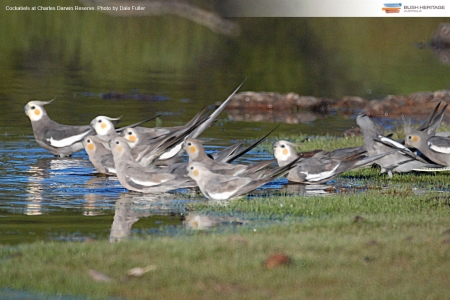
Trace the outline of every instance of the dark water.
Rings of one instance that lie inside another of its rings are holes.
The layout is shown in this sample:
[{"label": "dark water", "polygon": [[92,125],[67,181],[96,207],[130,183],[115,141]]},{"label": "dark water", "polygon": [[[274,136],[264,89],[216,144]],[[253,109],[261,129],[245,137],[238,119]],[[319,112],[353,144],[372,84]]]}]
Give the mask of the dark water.
[{"label": "dark water", "polygon": [[[449,70],[428,47],[416,47],[417,43],[426,44],[439,24],[447,19],[409,18],[358,19],[300,18],[246,18],[229,20],[240,26],[240,36],[231,37],[216,33],[187,19],[169,15],[149,18],[114,17],[98,12],[17,12],[0,10],[0,27],[2,34],[0,45],[0,173],[0,244],[13,244],[38,240],[83,241],[89,238],[119,240],[126,237],[161,233],[161,228],[183,228],[182,216],[186,215],[186,205],[194,201],[206,201],[202,196],[187,190],[160,197],[127,192],[116,179],[98,176],[83,151],[68,159],[56,159],[35,144],[28,118],[24,115],[23,106],[32,99],[47,100],[57,98],[47,109],[51,118],[64,124],[87,124],[98,115],[123,116],[123,126],[160,114],[161,119],[148,125],[174,126],[184,124],[203,106],[222,101],[246,78],[242,91],[296,92],[301,95],[336,97],[355,95],[371,99],[379,99],[389,94],[405,94],[449,88]],[[253,122],[235,121],[224,112],[213,126],[202,135],[211,145],[224,146],[240,139],[252,140],[265,134],[277,124],[250,118]],[[339,134],[355,125],[354,118],[336,115],[320,115],[304,120],[288,119],[276,132],[285,135],[308,134]],[[201,228],[203,223],[192,215],[184,220],[189,228]],[[48,1],[47,5],[80,5],[75,1]],[[285,181],[280,180],[269,186],[275,192],[284,186]],[[266,159],[270,154],[252,152],[252,159]],[[236,220],[216,219],[205,223],[222,224]],[[198,1],[199,5],[211,10],[214,6]],[[35,5],[31,1],[21,1],[21,5]]]}]

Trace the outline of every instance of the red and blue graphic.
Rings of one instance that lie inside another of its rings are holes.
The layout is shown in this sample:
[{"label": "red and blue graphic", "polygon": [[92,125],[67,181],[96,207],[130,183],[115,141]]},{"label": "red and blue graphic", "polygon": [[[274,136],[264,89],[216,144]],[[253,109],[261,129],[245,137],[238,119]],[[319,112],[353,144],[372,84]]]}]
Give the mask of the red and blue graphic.
[{"label": "red and blue graphic", "polygon": [[399,13],[402,6],[402,3],[383,3],[384,7],[381,9],[383,10],[387,13]]}]

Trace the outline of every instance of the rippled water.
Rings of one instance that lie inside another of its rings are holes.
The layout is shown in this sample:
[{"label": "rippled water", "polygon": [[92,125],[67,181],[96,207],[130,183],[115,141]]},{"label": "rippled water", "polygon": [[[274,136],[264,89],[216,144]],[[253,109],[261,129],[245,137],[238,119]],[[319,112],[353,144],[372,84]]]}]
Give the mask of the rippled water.
[{"label": "rippled water", "polygon": [[[93,167],[84,151],[76,153],[70,158],[56,158],[36,145],[33,136],[28,136],[19,141],[3,141],[0,150],[0,170],[3,175],[0,191],[0,243],[11,244],[41,240],[72,241],[84,241],[88,239],[109,239],[114,242],[130,236],[158,234],[162,227],[171,228],[179,228],[174,231],[184,229],[183,218],[187,218],[184,223],[189,228],[208,228],[204,225],[206,216],[202,217],[203,222],[192,221],[193,217],[186,213],[186,207],[189,203],[207,201],[196,189],[184,189],[162,195],[144,194],[126,191],[115,176],[108,177],[99,175]],[[271,190],[280,191],[286,182],[284,178],[261,187],[260,192],[265,194]],[[269,157],[269,153],[253,152],[248,156],[240,161],[249,163]],[[208,222],[215,224],[233,223],[228,218],[222,217],[218,219],[211,217]],[[287,192],[305,194],[304,189]],[[214,151],[221,147],[208,147],[208,151]],[[166,230],[163,234],[172,234]]]}]

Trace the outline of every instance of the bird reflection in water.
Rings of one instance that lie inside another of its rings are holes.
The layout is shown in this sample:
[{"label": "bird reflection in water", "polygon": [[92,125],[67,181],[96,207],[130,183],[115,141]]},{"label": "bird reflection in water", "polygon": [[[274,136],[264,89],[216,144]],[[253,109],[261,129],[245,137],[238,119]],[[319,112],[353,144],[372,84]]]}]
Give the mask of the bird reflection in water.
[{"label": "bird reflection in water", "polygon": [[[145,194],[130,192],[120,194],[116,202],[114,219],[111,227],[110,238],[109,237],[110,242],[116,242],[121,241],[130,237],[132,231],[132,227],[139,219],[154,216],[161,220],[161,218],[167,217],[167,223],[173,223],[173,219],[169,217],[177,214],[181,215],[185,210],[186,202],[179,200],[179,194],[164,193],[158,194]],[[158,228],[162,224],[157,224]]]},{"label": "bird reflection in water", "polygon": [[26,206],[24,210],[24,214],[29,215],[41,215],[45,207],[44,202],[51,200],[62,201],[60,200],[72,196],[66,190],[72,189],[74,183],[84,184],[84,182],[76,182],[80,180],[76,175],[83,176],[87,173],[87,169],[92,169],[84,158],[44,158],[37,159],[35,163],[29,167],[28,173],[28,181],[26,184]]}]

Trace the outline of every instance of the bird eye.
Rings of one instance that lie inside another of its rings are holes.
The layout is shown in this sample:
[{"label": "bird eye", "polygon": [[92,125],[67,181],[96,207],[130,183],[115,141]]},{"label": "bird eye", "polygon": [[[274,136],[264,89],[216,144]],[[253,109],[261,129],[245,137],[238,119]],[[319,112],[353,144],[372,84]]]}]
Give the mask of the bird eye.
[{"label": "bird eye", "polygon": [[194,167],[192,166],[191,165],[190,170],[194,170]]},{"label": "bird eye", "polygon": [[193,144],[190,142],[186,144],[189,146],[191,146]]},{"label": "bird eye", "polygon": [[119,141],[114,142],[118,145],[119,143]]},{"label": "bird eye", "polygon": [[101,123],[103,121],[100,119],[99,118],[98,123]]},{"label": "bird eye", "polygon": [[408,139],[412,139],[412,137],[410,136],[408,136]]},{"label": "bird eye", "polygon": [[34,110],[35,108],[35,106],[31,106],[31,109]]},{"label": "bird eye", "polygon": [[127,133],[130,135],[134,134],[130,131],[130,132]]},{"label": "bird eye", "polygon": [[281,148],[285,148],[285,145],[283,144],[282,143]]},{"label": "bird eye", "polygon": [[89,143],[91,143],[91,140],[89,139],[86,141]]}]

